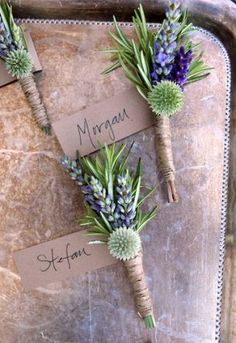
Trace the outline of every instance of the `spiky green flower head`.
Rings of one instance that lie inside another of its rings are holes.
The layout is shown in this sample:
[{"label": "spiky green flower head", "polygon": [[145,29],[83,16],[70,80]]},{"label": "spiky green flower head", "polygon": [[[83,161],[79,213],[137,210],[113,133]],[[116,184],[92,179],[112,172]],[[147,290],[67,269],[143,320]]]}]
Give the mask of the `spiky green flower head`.
[{"label": "spiky green flower head", "polygon": [[113,231],[110,235],[108,239],[108,247],[110,252],[112,256],[120,260],[128,260],[134,258],[138,254],[141,249],[141,240],[139,234],[135,231],[133,229],[124,227],[120,227]]},{"label": "spiky green flower head", "polygon": [[167,80],[159,82],[154,86],[152,90],[148,95],[148,102],[154,113],[158,115],[170,117],[181,109],[183,105],[183,93],[179,85],[174,82]]},{"label": "spiky green flower head", "polygon": [[19,49],[11,51],[8,55],[5,61],[7,70],[8,70],[10,74],[18,79],[22,78],[26,76],[31,72],[32,68],[33,67],[31,58],[29,54],[26,50],[22,48],[23,49]]}]

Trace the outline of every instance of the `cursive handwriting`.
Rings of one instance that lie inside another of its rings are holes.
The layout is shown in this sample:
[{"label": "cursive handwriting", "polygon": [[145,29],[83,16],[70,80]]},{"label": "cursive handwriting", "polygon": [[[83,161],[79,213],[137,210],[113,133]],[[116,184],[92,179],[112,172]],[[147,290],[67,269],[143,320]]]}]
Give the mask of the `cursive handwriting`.
[{"label": "cursive handwriting", "polygon": [[71,269],[71,261],[77,259],[83,255],[88,256],[92,255],[88,253],[87,253],[84,247],[82,250],[78,250],[72,253],[69,253],[69,249],[70,243],[66,244],[65,252],[65,256],[55,256],[54,253],[54,249],[52,248],[50,252],[50,257],[48,258],[45,254],[40,254],[36,257],[39,262],[44,264],[44,268],[40,269],[41,272],[45,272],[49,270],[50,269],[54,269],[54,271],[58,271],[58,264],[65,262],[67,263],[69,269]]},{"label": "cursive handwriting", "polygon": [[94,142],[95,138],[98,134],[102,134],[105,129],[108,133],[111,140],[111,141],[115,141],[116,137],[115,138],[115,133],[113,127],[118,124],[122,122],[126,119],[130,119],[129,115],[127,113],[125,107],[122,112],[121,111],[118,115],[114,115],[112,119],[108,119],[92,127],[90,127],[86,118],[84,118],[84,121],[82,127],[78,124],[77,123],[77,127],[80,139],[80,145],[83,145],[83,140],[84,136],[89,138],[90,142],[94,148],[97,148]]}]

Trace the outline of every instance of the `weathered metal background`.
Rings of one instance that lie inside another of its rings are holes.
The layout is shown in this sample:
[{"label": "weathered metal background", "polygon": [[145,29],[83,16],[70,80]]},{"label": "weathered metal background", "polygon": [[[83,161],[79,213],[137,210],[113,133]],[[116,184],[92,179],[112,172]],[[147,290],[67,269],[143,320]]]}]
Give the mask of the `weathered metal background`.
[{"label": "weathered metal background", "polygon": [[[153,294],[158,324],[156,333],[146,333],[135,314],[129,286],[122,268],[101,270],[78,279],[56,284],[36,291],[26,292],[21,287],[11,256],[12,251],[75,231],[74,217],[81,207],[81,199],[78,191],[63,173],[57,161],[62,153],[55,138],[45,138],[33,125],[27,105],[18,84],[13,84],[1,90],[1,170],[1,241],[1,299],[0,306],[3,319],[0,325],[0,332],[4,342],[84,342],[212,342],[214,335],[214,320],[216,304],[217,251],[222,165],[222,151],[225,69],[222,55],[212,43],[206,42],[206,57],[215,68],[210,79],[204,82],[200,93],[198,85],[188,89],[186,106],[183,112],[173,120],[178,183],[182,201],[178,206],[166,204],[159,190],[152,202],[157,200],[161,208],[159,217],[144,234],[145,264],[148,280]],[[98,73],[107,62],[95,49],[106,43],[106,29],[88,26],[42,25],[30,25],[32,34],[44,68],[43,74],[37,77],[52,120],[68,115],[125,88],[128,84],[120,72],[107,78],[102,78]],[[138,5],[138,1],[121,1],[114,3],[110,1],[59,1],[43,1],[13,1],[17,16],[26,17],[101,19],[110,19],[114,12],[120,20],[129,19],[134,7]],[[223,42],[231,58],[233,90],[235,86],[235,29],[236,6],[229,0],[213,2],[205,1],[183,1],[184,6],[189,7],[194,23],[213,31]],[[227,266],[225,300],[226,313],[233,309],[232,287],[228,281],[232,269],[234,216],[236,181],[235,148],[231,152],[229,237],[226,254]],[[134,160],[141,154],[144,161],[145,181],[153,185],[157,179],[152,129],[135,136]],[[161,18],[166,1],[143,1],[149,19],[154,22]],[[235,335],[227,315],[223,315],[223,342],[231,342]],[[232,95],[232,147],[235,146],[235,91]],[[192,169],[188,166],[200,166],[209,162],[207,171],[203,168]],[[213,137],[217,141],[213,148],[212,138],[209,133],[215,129]],[[219,102],[205,98],[213,94]],[[231,324],[235,320],[232,313]]]}]

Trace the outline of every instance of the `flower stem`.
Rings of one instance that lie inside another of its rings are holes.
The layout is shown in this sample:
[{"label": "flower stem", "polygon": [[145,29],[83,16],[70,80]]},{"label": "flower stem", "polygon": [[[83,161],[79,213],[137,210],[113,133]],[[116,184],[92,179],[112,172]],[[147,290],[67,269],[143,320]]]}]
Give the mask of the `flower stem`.
[{"label": "flower stem", "polygon": [[171,137],[170,120],[168,117],[156,116],[155,124],[156,144],[158,162],[160,170],[167,185],[168,201],[171,202],[178,202],[178,197],[175,185],[175,171],[173,157]]},{"label": "flower stem", "polygon": [[144,319],[146,328],[148,329],[152,329],[156,327],[156,324],[155,319],[153,314],[151,314],[147,315]]},{"label": "flower stem", "polygon": [[179,198],[176,190],[175,181],[173,180],[169,180],[167,183],[167,190],[168,196],[168,200],[170,203],[174,202],[178,202]]},{"label": "flower stem", "polygon": [[145,279],[143,267],[142,251],[141,250],[137,256],[129,260],[123,262],[127,270],[129,279],[132,286],[134,292],[134,296],[137,310],[140,315],[144,320],[146,327],[151,329],[155,327],[155,320],[153,314],[153,307],[152,302],[148,288]]},{"label": "flower stem", "polygon": [[34,80],[34,77],[32,73],[29,73],[26,77],[20,78],[19,81],[27,99],[31,107],[33,116],[34,116],[35,120],[40,128],[48,135],[52,134],[51,133],[51,127],[45,107],[40,96],[39,91],[36,84]]}]

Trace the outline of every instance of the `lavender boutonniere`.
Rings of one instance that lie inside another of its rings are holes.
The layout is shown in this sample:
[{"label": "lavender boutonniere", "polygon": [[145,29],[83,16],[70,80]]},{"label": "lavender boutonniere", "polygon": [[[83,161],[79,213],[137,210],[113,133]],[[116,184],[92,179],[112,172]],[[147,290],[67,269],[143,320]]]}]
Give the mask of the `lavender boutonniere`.
[{"label": "lavender boutonniere", "polygon": [[63,166],[73,180],[79,185],[84,196],[85,203],[87,208],[87,213],[83,220],[80,220],[80,224],[89,227],[88,235],[93,236],[99,236],[100,240],[92,240],[90,244],[106,244],[112,256],[123,262],[124,265],[127,270],[130,281],[133,287],[137,309],[140,315],[144,320],[147,328],[155,328],[155,322],[152,303],[148,288],[145,281],[143,267],[143,257],[140,233],[146,225],[156,214],[156,206],[144,214],[141,207],[147,197],[151,195],[153,189],[149,190],[147,194],[143,197],[140,196],[141,182],[141,163],[140,159],[133,174],[127,167],[129,153],[123,156],[125,145],[121,145],[118,149],[114,144],[110,147],[105,146],[95,158],[89,157],[85,157],[74,160],[65,157],[62,162]]},{"label": "lavender boutonniere", "polygon": [[111,53],[114,64],[105,70],[104,73],[109,73],[121,66],[127,78],[135,85],[137,90],[150,106],[155,117],[155,128],[158,158],[161,172],[167,184],[168,198],[170,202],[174,202],[178,201],[178,197],[175,185],[175,170],[174,166],[171,140],[170,117],[182,109],[184,101],[184,87],[188,84],[200,80],[209,74],[210,68],[204,64],[201,58],[201,53],[198,53],[198,44],[193,44],[187,34],[194,30],[192,24],[188,22],[188,16],[186,11],[181,11],[179,3],[174,0],[170,0],[168,9],[166,12],[166,17],[156,32],[152,30],[148,27],[142,5],[140,5],[133,18],[133,23],[137,40],[128,38],[119,25],[114,17],[115,32],[109,32],[114,42],[114,47],[105,49],[106,52]]},{"label": "lavender boutonniere", "polygon": [[51,126],[47,114],[32,73],[33,67],[32,60],[27,47],[23,32],[20,26],[17,25],[14,20],[11,6],[4,0],[2,0],[0,4],[0,57],[5,63],[7,69],[10,74],[18,79],[26,97],[31,107],[34,118],[41,129],[47,134],[51,134]]}]

